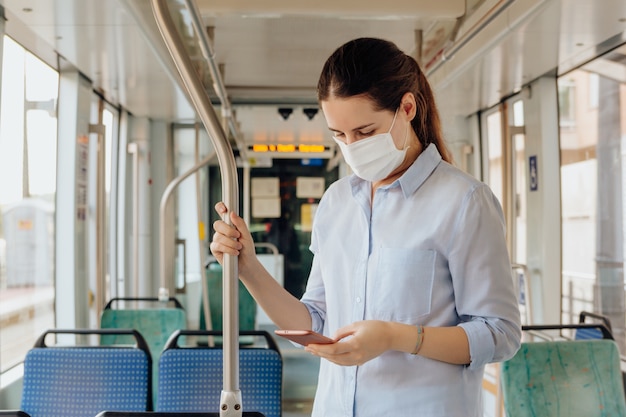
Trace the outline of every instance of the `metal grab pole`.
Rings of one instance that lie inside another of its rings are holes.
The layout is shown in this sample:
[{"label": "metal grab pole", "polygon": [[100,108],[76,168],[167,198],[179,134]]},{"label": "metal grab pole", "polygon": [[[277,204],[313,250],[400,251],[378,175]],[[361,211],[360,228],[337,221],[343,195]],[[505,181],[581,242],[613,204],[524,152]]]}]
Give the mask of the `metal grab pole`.
[{"label": "metal grab pole", "polygon": [[226,116],[228,126],[232,134],[239,149],[242,159],[247,160],[247,149],[240,140],[241,136],[239,129],[233,115],[231,104],[228,98],[220,70],[214,58],[215,56],[213,49],[202,24],[199,11],[194,0],[185,0],[185,4],[189,12],[191,23],[196,33],[201,51],[209,66],[209,70],[213,81],[213,87],[221,102],[222,113]]},{"label": "metal grab pole", "polygon": [[160,272],[160,293],[159,297],[164,301],[168,301],[169,297],[169,286],[167,280],[166,261],[165,261],[167,253],[165,242],[166,238],[165,236],[166,232],[165,217],[168,202],[173,192],[181,182],[202,168],[209,164],[211,160],[215,157],[216,153],[212,152],[206,156],[203,160],[198,163],[181,175],[170,182],[163,193],[160,203],[159,218],[159,254]]},{"label": "metal grab pole", "polygon": [[132,159],[133,163],[132,174],[132,193],[133,197],[132,216],[133,227],[132,231],[133,241],[133,247],[132,251],[133,257],[132,279],[133,283],[133,296],[139,297],[139,245],[139,204],[138,200],[139,188],[139,145],[135,142],[134,142],[127,145],[127,152],[133,155]]},{"label": "metal grab pole", "polygon": [[[217,154],[222,180],[223,200],[230,212],[238,213],[238,186],[236,166],[234,155],[229,143],[202,83],[197,76],[191,60],[186,51],[172,19],[165,0],[152,0],[152,6],[157,24],[170,53],[183,80],[186,89],[211,139]],[[223,261],[223,303],[224,309],[223,320],[224,367],[223,371],[224,383],[220,403],[220,416],[242,416],[242,397],[239,388],[239,353],[238,338],[239,330],[237,257],[225,255]],[[228,214],[224,219],[227,223],[231,223]]]}]

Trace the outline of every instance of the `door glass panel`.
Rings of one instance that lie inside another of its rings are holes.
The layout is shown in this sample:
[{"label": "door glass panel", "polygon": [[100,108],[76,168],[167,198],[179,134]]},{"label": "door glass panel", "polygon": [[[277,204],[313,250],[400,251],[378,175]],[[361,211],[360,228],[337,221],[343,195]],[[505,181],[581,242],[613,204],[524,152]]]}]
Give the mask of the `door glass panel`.
[{"label": "door glass panel", "polygon": [[[525,147],[525,134],[521,133],[517,133],[512,136],[513,162],[512,167],[513,171],[512,179],[514,186],[514,206],[515,249],[512,258],[516,263],[522,264],[526,264],[526,229],[527,225],[526,220],[527,194],[527,173]],[[513,113],[513,127],[524,127],[523,100],[518,100],[512,105]]]},{"label": "door glass panel", "polygon": [[517,134],[513,136],[514,153],[513,157],[515,162],[514,167],[515,174],[514,179],[515,199],[514,203],[515,223],[515,252],[513,258],[517,263],[526,264],[526,219],[527,191],[525,145],[525,135],[521,134]]},{"label": "door glass panel", "polygon": [[[109,243],[111,238],[109,235],[110,230],[111,212],[110,195],[112,188],[112,170],[118,166],[114,163],[112,150],[114,141],[117,141],[118,136],[117,131],[117,114],[110,106],[105,106],[102,112],[102,123],[105,127],[104,146],[105,157],[104,158],[104,183],[105,201],[104,205],[106,226],[102,231],[101,241]],[[106,285],[104,287],[104,300],[108,300],[111,298],[110,289],[111,269],[110,255],[110,244],[104,245],[105,258],[103,269],[104,277]]]},{"label": "door glass panel", "polygon": [[504,201],[503,180],[504,177],[503,166],[502,128],[501,117],[501,112],[497,111],[487,115],[487,121],[488,165],[487,182],[494,193],[502,205]]}]

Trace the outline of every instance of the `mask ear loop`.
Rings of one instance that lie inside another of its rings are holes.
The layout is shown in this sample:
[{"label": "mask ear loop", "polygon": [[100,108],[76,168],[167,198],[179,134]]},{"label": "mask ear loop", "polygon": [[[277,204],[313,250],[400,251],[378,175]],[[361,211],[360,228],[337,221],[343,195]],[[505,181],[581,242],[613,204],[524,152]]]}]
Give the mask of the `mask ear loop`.
[{"label": "mask ear loop", "polygon": [[[407,149],[406,150],[410,149],[410,142],[408,147],[407,145],[408,137],[409,126],[407,126],[405,137],[405,141],[404,142],[402,151],[403,150]],[[404,147],[406,146],[406,148]]]},{"label": "mask ear loop", "polygon": [[[402,149],[400,150],[404,151],[406,149],[407,151],[410,147],[410,143],[408,147],[406,147],[407,142],[408,138],[408,127],[410,126],[407,126],[407,128],[405,132],[405,138]],[[394,116],[394,118],[392,122],[392,124],[388,132],[390,134],[393,127],[395,123],[395,121],[397,117],[398,112],[400,108],[399,106]]]},{"label": "mask ear loop", "polygon": [[390,128],[387,133],[391,133],[391,129],[392,130],[396,120],[398,112],[400,108],[398,108],[395,113],[394,116],[392,123],[390,127]]}]

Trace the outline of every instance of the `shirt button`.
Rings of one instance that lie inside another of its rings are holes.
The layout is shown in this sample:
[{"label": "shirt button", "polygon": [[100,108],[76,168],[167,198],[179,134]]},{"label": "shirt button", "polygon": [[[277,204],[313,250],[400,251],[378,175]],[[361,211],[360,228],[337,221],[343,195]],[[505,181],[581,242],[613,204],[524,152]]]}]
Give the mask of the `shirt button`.
[{"label": "shirt button", "polygon": [[360,303],[361,301],[361,297],[357,297],[356,300],[357,303]]}]

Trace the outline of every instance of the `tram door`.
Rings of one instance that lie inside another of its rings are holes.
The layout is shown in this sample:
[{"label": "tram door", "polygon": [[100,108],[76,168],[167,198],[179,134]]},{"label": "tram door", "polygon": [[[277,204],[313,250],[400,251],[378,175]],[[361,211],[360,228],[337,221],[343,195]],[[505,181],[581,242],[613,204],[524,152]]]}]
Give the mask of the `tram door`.
[{"label": "tram door", "polygon": [[[487,183],[501,203],[504,213],[506,224],[507,243],[513,267],[511,276],[518,291],[520,312],[523,323],[532,322],[530,303],[525,291],[528,275],[526,266],[527,212],[527,194],[529,187],[533,187],[533,171],[526,162],[525,150],[526,144],[524,121],[524,103],[521,96],[517,95],[490,109],[481,115],[481,129],[483,164],[483,181]],[[498,417],[504,415],[499,378],[499,365],[491,364],[486,369],[483,385],[488,393],[494,395],[494,415]]]},{"label": "tram door", "polygon": [[533,186],[528,182],[529,170],[532,176],[531,162],[526,167],[525,148],[525,135],[523,111],[523,101],[519,96],[502,103],[486,112],[482,115],[483,175],[484,181],[489,185],[500,202],[503,208],[507,225],[507,240],[512,262],[522,264],[526,263],[526,192],[529,186]]},{"label": "tram door", "polygon": [[524,103],[521,95],[516,95],[484,113],[481,120],[482,131],[483,179],[492,189],[503,207],[507,229],[507,242],[512,264],[516,266],[513,271],[513,277],[520,289],[520,304],[525,304],[523,291],[526,272],[526,266],[527,193],[536,183],[536,165],[534,171],[532,160],[526,161],[525,148]]}]

